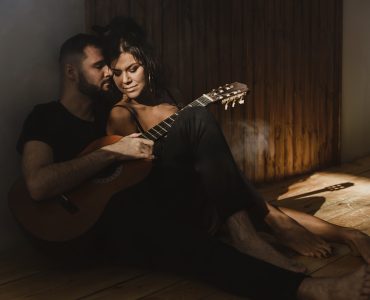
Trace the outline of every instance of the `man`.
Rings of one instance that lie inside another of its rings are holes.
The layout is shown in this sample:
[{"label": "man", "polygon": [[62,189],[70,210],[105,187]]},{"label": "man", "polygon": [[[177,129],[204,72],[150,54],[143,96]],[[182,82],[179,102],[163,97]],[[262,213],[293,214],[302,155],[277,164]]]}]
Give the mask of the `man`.
[{"label": "man", "polygon": [[70,38],[62,45],[59,58],[62,84],[60,99],[52,102],[36,105],[24,123],[23,130],[17,144],[17,149],[22,155],[22,165],[25,182],[31,196],[36,202],[63,193],[78,185],[96,173],[114,162],[142,158],[153,159],[152,150],[153,142],[140,138],[135,134],[123,138],[114,144],[106,146],[80,157],[77,156],[88,144],[100,137],[105,135],[105,125],[101,117],[95,113],[94,109],[103,92],[108,91],[110,82],[111,73],[105,62],[102,52],[102,45],[97,37],[84,34],[79,34]]}]

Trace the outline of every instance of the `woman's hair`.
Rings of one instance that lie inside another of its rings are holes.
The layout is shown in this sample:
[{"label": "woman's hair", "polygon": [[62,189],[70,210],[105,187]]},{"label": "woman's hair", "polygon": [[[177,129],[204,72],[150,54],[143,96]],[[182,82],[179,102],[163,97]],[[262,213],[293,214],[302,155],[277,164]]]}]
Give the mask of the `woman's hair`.
[{"label": "woman's hair", "polygon": [[108,63],[109,64],[120,56],[122,52],[130,53],[144,68],[145,73],[149,89],[156,95],[160,95],[165,90],[162,72],[162,67],[155,55],[152,47],[147,40],[146,32],[132,19],[128,17],[124,17],[120,16],[113,19],[108,26],[104,28],[100,27],[95,27],[95,31],[101,31],[105,45],[104,49],[104,53]]}]

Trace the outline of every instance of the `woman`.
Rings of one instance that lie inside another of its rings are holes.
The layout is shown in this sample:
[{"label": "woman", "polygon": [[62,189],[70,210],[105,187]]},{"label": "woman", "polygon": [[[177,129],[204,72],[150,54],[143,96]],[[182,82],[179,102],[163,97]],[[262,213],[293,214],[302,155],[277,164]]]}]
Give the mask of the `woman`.
[{"label": "woman", "polygon": [[[241,176],[221,131],[214,119],[204,108],[187,108],[181,111],[168,90],[164,86],[159,67],[146,40],[145,33],[131,19],[117,18],[112,22],[106,35],[107,53],[115,84],[122,94],[122,99],[112,108],[107,127],[108,134],[126,135],[138,132],[155,141],[154,154],[156,158],[151,173],[144,181],[125,192],[132,196],[125,208],[132,217],[129,222],[133,230],[130,241],[147,261],[160,268],[169,267],[177,271],[188,272],[232,292],[257,299],[363,299],[367,299],[370,294],[370,270],[366,265],[350,276],[339,279],[311,279],[303,273],[305,268],[282,255],[259,237],[249,219],[257,226],[265,226],[264,221],[273,226],[276,215],[289,218],[279,210],[268,205]],[[145,133],[151,128],[174,114],[173,120],[163,138],[157,139]],[[330,247],[319,238],[307,236],[313,242],[315,251],[323,256],[330,254]],[[229,236],[226,243],[220,240],[225,229]],[[356,284],[354,291],[345,287]]]}]

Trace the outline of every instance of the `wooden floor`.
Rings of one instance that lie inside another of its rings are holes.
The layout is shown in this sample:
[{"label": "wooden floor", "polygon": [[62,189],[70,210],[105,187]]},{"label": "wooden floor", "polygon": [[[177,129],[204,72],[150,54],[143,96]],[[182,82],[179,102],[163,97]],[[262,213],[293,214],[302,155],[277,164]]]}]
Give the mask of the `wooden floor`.
[{"label": "wooden floor", "polygon": [[[56,266],[28,248],[23,248],[0,256],[0,299],[144,299],[148,300],[209,299],[215,300],[234,299],[242,299],[196,281],[167,274],[154,273],[147,270],[125,268],[117,266],[98,264],[92,267],[79,268],[75,269]],[[261,187],[260,190],[266,198],[271,201],[277,200],[278,205],[291,207],[308,212],[331,222],[360,229],[370,234],[370,156],[352,163],[329,169],[324,172],[320,172]],[[358,257],[352,255],[347,247],[339,244],[334,244],[334,256],[328,259],[315,259],[298,256],[294,257],[305,264],[313,276],[338,276],[354,269],[362,264],[362,260]]]}]

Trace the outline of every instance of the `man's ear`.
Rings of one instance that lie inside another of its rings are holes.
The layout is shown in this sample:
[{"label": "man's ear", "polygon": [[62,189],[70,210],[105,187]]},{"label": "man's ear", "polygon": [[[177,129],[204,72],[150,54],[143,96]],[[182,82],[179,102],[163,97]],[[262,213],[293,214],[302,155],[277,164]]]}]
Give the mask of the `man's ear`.
[{"label": "man's ear", "polygon": [[77,68],[72,64],[68,63],[64,65],[64,73],[65,77],[72,81],[77,81],[78,79],[78,75]]}]

